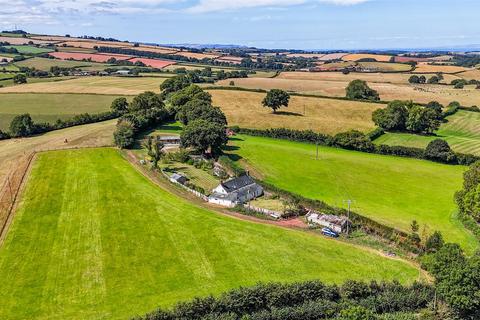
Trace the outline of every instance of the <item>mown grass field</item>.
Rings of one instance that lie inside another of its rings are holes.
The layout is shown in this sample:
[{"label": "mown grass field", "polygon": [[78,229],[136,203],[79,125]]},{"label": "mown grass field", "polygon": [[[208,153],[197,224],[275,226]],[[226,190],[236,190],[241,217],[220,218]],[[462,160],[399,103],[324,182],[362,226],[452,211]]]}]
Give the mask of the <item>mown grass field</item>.
[{"label": "mown grass field", "polygon": [[384,106],[379,104],[329,99],[292,96],[288,107],[280,109],[276,114],[272,113],[271,109],[263,107],[261,103],[266,93],[260,93],[241,91],[217,90],[210,90],[213,100],[213,104],[220,107],[227,117],[229,125],[233,126],[237,125],[241,127],[266,129],[267,128],[288,128],[300,130],[311,130],[324,133],[334,134],[352,129],[366,132],[375,128],[371,118],[372,111]]},{"label": "mown grass field", "polygon": [[319,160],[315,160],[315,145],[241,135],[231,142],[235,154],[241,157],[249,167],[266,181],[284,189],[312,199],[318,199],[338,207],[345,207],[343,200],[350,199],[354,200],[353,210],[384,224],[409,232],[412,219],[419,222],[421,232],[426,226],[429,232],[437,230],[442,232],[446,240],[459,243],[470,253],[478,246],[475,237],[465,230],[461,224],[454,216],[456,208],[453,199],[454,193],[462,188],[462,175],[466,168],[461,166],[451,166],[420,160],[363,153],[327,147],[319,147]]},{"label": "mown grass field", "polygon": [[173,195],[154,185],[137,171],[114,148],[48,152],[40,155],[35,163],[23,197],[8,235],[0,251],[0,277],[2,281],[0,319],[126,319],[152,310],[158,306],[169,306],[178,301],[200,295],[215,294],[234,287],[269,281],[288,281],[314,279],[338,283],[350,278],[361,280],[382,279],[410,282],[419,277],[419,271],[403,261],[386,258],[358,247],[302,232],[239,220],[205,210]]},{"label": "mown grass field", "polygon": [[13,48],[17,50],[20,54],[38,54],[51,52],[54,50],[50,49],[32,46],[22,46],[16,45],[18,46],[5,46],[8,48]]},{"label": "mown grass field", "polygon": [[161,92],[159,86],[166,78],[152,77],[106,77],[86,77],[51,83],[34,83],[4,88],[0,88],[0,93],[82,93],[115,95],[136,95],[145,91]]},{"label": "mown grass field", "polygon": [[0,130],[6,130],[14,116],[25,113],[29,113],[35,122],[46,122],[53,123],[58,119],[67,119],[79,114],[86,113],[94,114],[110,110],[111,102],[118,96],[85,94],[30,94],[32,93],[18,94],[15,93],[11,94],[0,94]]},{"label": "mown grass field", "polygon": [[422,148],[425,148],[429,142],[437,138],[443,139],[447,141],[453,150],[459,152],[480,155],[480,113],[460,110],[455,114],[447,118],[448,122],[441,125],[440,129],[436,132],[436,136],[424,136],[405,133],[387,133],[374,141],[378,144],[397,145]]},{"label": "mown grass field", "polygon": [[108,65],[100,63],[80,61],[72,61],[66,60],[52,59],[37,57],[32,58],[21,61],[14,63],[18,66],[23,67],[34,68],[39,70],[50,71],[51,67],[55,66],[69,68],[84,67],[82,68],[89,67],[95,67],[102,70],[108,67]]}]

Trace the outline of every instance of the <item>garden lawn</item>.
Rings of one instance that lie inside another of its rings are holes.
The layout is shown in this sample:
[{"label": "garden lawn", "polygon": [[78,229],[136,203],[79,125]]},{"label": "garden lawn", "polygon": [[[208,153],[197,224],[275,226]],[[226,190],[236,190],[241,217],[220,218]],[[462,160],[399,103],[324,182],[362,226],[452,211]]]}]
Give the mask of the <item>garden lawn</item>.
[{"label": "garden lawn", "polygon": [[455,192],[462,187],[462,175],[467,167],[446,165],[422,160],[372,154],[327,147],[319,147],[319,160],[315,160],[315,145],[265,138],[240,135],[231,142],[233,151],[239,156],[266,181],[286,190],[296,193],[308,198],[321,200],[338,207],[345,207],[344,200],[350,199],[354,200],[352,210],[387,225],[409,232],[412,220],[417,220],[420,225],[420,234],[426,227],[429,233],[438,230],[442,232],[447,241],[457,242],[471,254],[478,244],[474,236],[470,234],[454,216],[456,208],[453,198]]},{"label": "garden lawn", "polygon": [[441,125],[435,136],[425,136],[406,133],[387,133],[375,140],[375,144],[385,144],[395,146],[404,146],[421,148],[425,148],[429,142],[437,138],[446,140],[454,151],[464,153],[472,154],[480,156],[480,112],[473,112],[461,110],[455,114],[447,118],[448,122]]},{"label": "garden lawn", "polygon": [[314,279],[338,283],[350,278],[361,280],[382,279],[410,282],[419,276],[418,270],[400,260],[389,259],[358,247],[303,232],[244,221],[207,211],[169,193],[155,185],[137,171],[114,149],[86,149],[41,153],[35,163],[21,202],[6,240],[0,250],[0,277],[2,285],[0,292],[0,319],[123,319],[199,295],[216,294],[241,285],[251,285],[261,281],[288,281]]},{"label": "garden lawn", "polygon": [[27,93],[23,94],[0,94],[0,130],[7,130],[14,116],[25,113],[29,113],[35,122],[45,122],[54,123],[58,119],[67,119],[79,114],[86,113],[94,114],[102,112],[109,111],[111,103],[117,96],[104,95],[74,94],[38,94]]}]

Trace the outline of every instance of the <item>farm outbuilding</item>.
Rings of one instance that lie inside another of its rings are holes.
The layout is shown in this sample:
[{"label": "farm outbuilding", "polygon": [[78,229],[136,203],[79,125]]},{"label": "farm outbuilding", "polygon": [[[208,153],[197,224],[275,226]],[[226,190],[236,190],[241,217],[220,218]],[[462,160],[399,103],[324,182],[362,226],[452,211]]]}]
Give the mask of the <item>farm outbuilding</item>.
[{"label": "farm outbuilding", "polygon": [[160,140],[164,145],[169,146],[179,146],[181,141],[180,136],[175,136],[171,135],[173,136],[160,136]]},{"label": "farm outbuilding", "polygon": [[347,217],[343,216],[330,215],[318,213],[319,212],[310,211],[306,216],[307,222],[316,225],[326,227],[330,229],[335,232],[340,233],[345,232],[349,222],[348,221]]},{"label": "farm outbuilding", "polygon": [[188,179],[184,175],[177,173],[173,173],[170,177],[170,181],[176,183],[178,183],[184,185],[186,183]]},{"label": "farm outbuilding", "polygon": [[209,202],[229,207],[234,207],[235,205],[242,204],[258,197],[263,194],[263,188],[259,185],[248,175],[244,175],[221,183],[214,189],[209,197]]}]

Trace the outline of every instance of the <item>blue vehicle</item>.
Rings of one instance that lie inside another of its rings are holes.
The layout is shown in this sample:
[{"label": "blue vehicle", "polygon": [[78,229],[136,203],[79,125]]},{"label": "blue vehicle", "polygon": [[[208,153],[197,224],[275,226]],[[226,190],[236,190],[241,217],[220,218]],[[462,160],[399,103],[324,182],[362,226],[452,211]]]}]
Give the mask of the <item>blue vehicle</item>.
[{"label": "blue vehicle", "polygon": [[335,238],[339,237],[339,234],[326,227],[323,227],[321,231],[323,235],[330,237]]}]

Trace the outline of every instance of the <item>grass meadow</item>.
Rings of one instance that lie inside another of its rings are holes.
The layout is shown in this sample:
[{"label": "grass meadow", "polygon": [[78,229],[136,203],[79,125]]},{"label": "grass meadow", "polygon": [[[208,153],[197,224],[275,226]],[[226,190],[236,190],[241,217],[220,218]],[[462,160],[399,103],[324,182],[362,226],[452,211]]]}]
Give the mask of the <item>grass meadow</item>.
[{"label": "grass meadow", "polygon": [[412,147],[425,148],[429,142],[437,138],[443,139],[447,141],[453,150],[458,152],[479,155],[480,157],[480,113],[460,110],[455,114],[447,118],[448,122],[442,124],[435,136],[426,136],[404,133],[387,133],[374,141],[377,144],[398,145]]},{"label": "grass meadow", "polygon": [[338,207],[345,207],[343,200],[354,199],[353,210],[386,225],[409,232],[412,220],[419,221],[421,234],[425,228],[428,233],[438,230],[442,232],[446,240],[459,243],[471,254],[478,244],[473,235],[469,233],[455,217],[456,208],[453,198],[455,192],[461,189],[463,179],[462,175],[466,168],[461,166],[452,166],[421,160],[371,154],[328,147],[319,147],[319,160],[315,160],[315,145],[265,138],[240,135],[231,142],[233,151],[249,167],[264,180],[286,190],[299,194],[308,198],[321,200]]},{"label": "grass meadow", "polygon": [[39,70],[50,71],[51,67],[55,66],[67,68],[86,67],[97,67],[100,71],[108,67],[108,65],[100,63],[80,61],[61,60],[57,59],[52,59],[37,57],[32,58],[21,61],[15,63],[17,66],[22,67],[34,68]]},{"label": "grass meadow", "polygon": [[419,270],[400,260],[387,258],[355,246],[303,232],[244,221],[210,212],[169,193],[155,185],[137,171],[115,149],[86,149],[66,151],[57,151],[40,154],[35,162],[12,226],[0,251],[0,277],[2,281],[0,319],[123,319],[152,310],[158,306],[169,306],[178,301],[200,295],[215,294],[242,285],[251,285],[258,282],[318,279],[331,283],[338,283],[350,278],[361,280],[382,279],[410,282],[419,277]]},{"label": "grass meadow", "polygon": [[20,54],[39,54],[51,52],[54,50],[50,49],[32,46],[23,46],[17,45],[15,46],[6,46],[6,48],[13,48],[17,50]]},{"label": "grass meadow", "polygon": [[17,94],[0,94],[0,130],[7,130],[13,117],[19,114],[29,113],[35,122],[46,122],[53,123],[58,119],[67,119],[79,114],[86,113],[94,114],[110,110],[111,102],[118,96],[112,95],[74,94],[31,94],[33,93]]},{"label": "grass meadow", "polygon": [[292,96],[288,107],[280,109],[275,115],[271,109],[262,106],[262,101],[266,93],[226,90],[210,90],[213,100],[213,104],[220,107],[227,117],[228,122],[230,126],[237,126],[248,128],[288,128],[300,130],[311,130],[323,133],[334,134],[348,130],[354,129],[366,132],[375,128],[371,118],[372,111],[384,106],[379,104],[330,99]]},{"label": "grass meadow", "polygon": [[[415,85],[404,83],[393,83],[400,81],[394,79],[404,79],[404,74],[397,74],[382,77],[385,79],[393,79],[387,82],[375,81],[368,82],[369,86],[379,92],[381,100],[389,101],[398,99],[401,100],[412,100],[419,103],[427,103],[431,101],[437,101],[445,105],[453,101],[457,101],[466,106],[478,105],[480,98],[480,91],[472,85],[467,86],[463,89],[454,89],[453,86],[427,84]],[[298,76],[295,78],[280,75],[274,78],[242,78],[222,80],[217,82],[218,85],[225,86],[229,86],[230,81],[234,81],[235,86],[244,88],[269,90],[274,89],[282,89],[287,91],[335,97],[345,97],[345,89],[356,74],[346,76],[342,78],[334,75],[316,76],[316,73],[311,75],[305,72],[305,76]],[[368,80],[373,78],[371,76],[359,74],[356,78]],[[449,79],[455,76],[448,76]]]},{"label": "grass meadow", "polygon": [[112,77],[106,76],[104,77],[85,77],[51,83],[29,83],[17,86],[0,88],[0,94],[3,93],[83,93],[113,95],[136,95],[145,91],[153,91],[159,93],[160,90],[159,86],[166,79],[157,77]]}]

